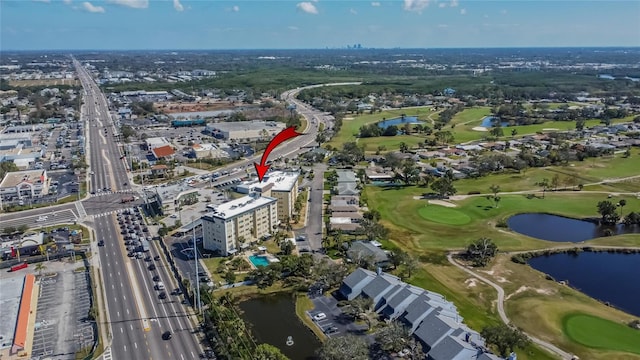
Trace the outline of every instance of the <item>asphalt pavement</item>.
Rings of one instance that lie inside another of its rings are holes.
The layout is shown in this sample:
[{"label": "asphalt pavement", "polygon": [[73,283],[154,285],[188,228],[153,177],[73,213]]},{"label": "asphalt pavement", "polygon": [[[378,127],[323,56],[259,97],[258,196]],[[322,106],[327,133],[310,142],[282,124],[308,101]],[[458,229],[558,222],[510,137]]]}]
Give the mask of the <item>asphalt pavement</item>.
[{"label": "asphalt pavement", "polygon": [[[183,304],[160,300],[152,279],[156,273],[170,287],[174,281],[167,266],[157,264],[156,271],[152,274],[144,260],[126,257],[126,249],[114,214],[89,219],[88,224],[94,229],[97,240],[104,240],[105,245],[98,248],[110,325],[112,337],[109,354],[115,359],[198,359],[202,351],[195,331],[195,327],[189,317],[188,310]],[[120,192],[132,189],[117,140],[113,138],[113,133],[117,132],[107,105],[106,99],[88,73],[79,63],[74,62],[86,94],[84,100],[83,115],[88,133],[90,182],[89,186],[90,192],[107,189],[111,192]],[[119,194],[107,195],[93,204],[92,197],[86,199],[89,209],[108,210],[115,207],[128,208],[131,204],[116,205]],[[166,331],[172,331],[173,337],[169,340],[162,340],[162,333]],[[151,245],[150,256],[161,255],[156,246]],[[103,206],[99,206],[101,199]]]}]

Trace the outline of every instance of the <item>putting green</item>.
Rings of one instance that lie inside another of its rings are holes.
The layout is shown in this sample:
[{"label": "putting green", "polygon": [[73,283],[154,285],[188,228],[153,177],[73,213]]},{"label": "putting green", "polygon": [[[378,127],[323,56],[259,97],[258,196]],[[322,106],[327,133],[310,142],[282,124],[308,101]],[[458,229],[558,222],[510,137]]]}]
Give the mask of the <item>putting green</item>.
[{"label": "putting green", "polygon": [[635,330],[626,325],[597,317],[581,313],[569,314],[563,318],[563,330],[566,335],[574,341],[588,347],[593,348],[628,352],[640,354],[640,330]]},{"label": "putting green", "polygon": [[427,220],[443,224],[454,225],[463,225],[468,223],[472,220],[468,215],[464,213],[459,210],[438,205],[433,204],[429,204],[422,207],[418,209],[418,212],[421,217]]}]

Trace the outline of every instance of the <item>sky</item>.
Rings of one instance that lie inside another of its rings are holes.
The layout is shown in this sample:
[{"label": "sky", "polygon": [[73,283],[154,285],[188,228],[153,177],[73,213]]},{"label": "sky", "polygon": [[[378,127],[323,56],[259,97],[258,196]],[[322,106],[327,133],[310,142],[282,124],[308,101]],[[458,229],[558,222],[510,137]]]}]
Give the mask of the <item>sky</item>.
[{"label": "sky", "polygon": [[203,0],[195,1],[179,0],[0,0],[0,50],[75,50],[220,49],[277,49],[342,48],[355,43],[370,48],[564,47],[613,46],[640,46],[640,0],[581,1],[521,0],[502,1],[458,0],[408,0],[378,1],[320,0],[298,1],[285,0],[233,1]]}]

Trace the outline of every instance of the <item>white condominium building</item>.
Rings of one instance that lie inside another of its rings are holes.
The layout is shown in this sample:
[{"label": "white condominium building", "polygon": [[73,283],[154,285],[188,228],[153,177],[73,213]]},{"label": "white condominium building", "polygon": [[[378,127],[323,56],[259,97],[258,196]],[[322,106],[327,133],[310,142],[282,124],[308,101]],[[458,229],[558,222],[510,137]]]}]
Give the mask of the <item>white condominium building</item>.
[{"label": "white condominium building", "polygon": [[268,184],[273,184],[270,190],[270,196],[277,199],[278,213],[279,220],[284,221],[286,217],[292,218],[296,199],[298,195],[298,181],[300,174],[299,172],[292,172],[274,171],[267,174],[263,181]]},{"label": "white condominium building", "polygon": [[233,254],[242,249],[249,246],[249,243],[256,241],[262,237],[273,232],[278,223],[277,202],[276,198],[255,195],[247,196],[210,208],[214,210],[202,217],[203,235],[203,247],[208,250],[218,251],[224,256]]}]

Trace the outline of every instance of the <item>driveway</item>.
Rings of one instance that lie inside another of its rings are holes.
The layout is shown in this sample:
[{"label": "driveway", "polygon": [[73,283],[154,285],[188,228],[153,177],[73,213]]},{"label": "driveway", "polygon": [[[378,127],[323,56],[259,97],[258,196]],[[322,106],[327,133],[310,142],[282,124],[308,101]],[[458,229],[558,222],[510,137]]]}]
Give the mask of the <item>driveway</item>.
[{"label": "driveway", "polygon": [[313,322],[322,330],[325,328],[332,326],[337,328],[337,332],[336,332],[327,336],[338,336],[350,333],[356,335],[366,336],[366,340],[370,343],[374,342],[373,336],[366,334],[367,326],[354,323],[351,317],[343,313],[341,309],[337,305],[338,301],[332,296],[318,296],[310,298],[314,305],[314,309],[307,312],[308,316],[312,317],[319,313],[325,313],[327,317],[322,320]]}]

